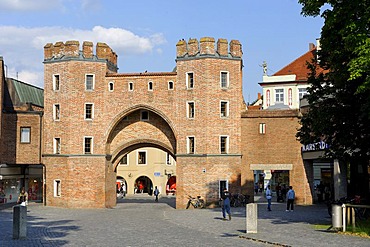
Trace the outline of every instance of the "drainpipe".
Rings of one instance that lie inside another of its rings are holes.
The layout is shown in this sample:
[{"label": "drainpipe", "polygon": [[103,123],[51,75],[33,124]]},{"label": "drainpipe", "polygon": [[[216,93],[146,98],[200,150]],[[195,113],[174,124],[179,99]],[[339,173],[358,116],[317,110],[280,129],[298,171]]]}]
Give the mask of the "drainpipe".
[{"label": "drainpipe", "polygon": [[43,112],[42,112],[39,114],[40,118],[40,122],[39,127],[40,125],[39,132],[40,137],[39,140],[39,164],[42,165],[42,175],[43,173],[42,180],[42,195],[43,205],[46,206],[46,182],[45,184],[46,178],[46,170],[45,166],[42,162],[42,143],[43,135],[42,128]]}]

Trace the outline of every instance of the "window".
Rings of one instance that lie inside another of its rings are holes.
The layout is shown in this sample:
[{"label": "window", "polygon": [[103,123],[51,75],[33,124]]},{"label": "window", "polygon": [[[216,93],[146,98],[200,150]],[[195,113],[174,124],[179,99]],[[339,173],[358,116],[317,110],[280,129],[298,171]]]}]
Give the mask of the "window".
[{"label": "window", "polygon": [[60,87],[60,75],[53,75],[53,90],[55,91],[59,91]]},{"label": "window", "polygon": [[307,89],[308,88],[300,88],[298,89],[299,95],[299,99],[301,99],[306,95],[308,94]]},{"label": "window", "polygon": [[194,88],[194,74],[192,72],[188,72],[187,74],[186,72],[186,82],[187,88],[191,89]]},{"label": "window", "polygon": [[141,116],[141,121],[149,121],[149,112],[147,111],[141,111],[141,115],[140,118]]},{"label": "window", "polygon": [[168,90],[173,90],[174,88],[174,83],[171,81],[169,81],[168,84]]},{"label": "window", "polygon": [[84,154],[92,154],[93,140],[93,138],[91,137],[84,137]]},{"label": "window", "polygon": [[193,119],[195,116],[195,107],[194,102],[189,102],[187,103],[188,105],[187,110],[187,114],[188,118]]},{"label": "window", "polygon": [[58,104],[54,104],[53,109],[53,116],[54,120],[60,120],[60,105]]},{"label": "window", "polygon": [[187,153],[190,154],[194,154],[195,152],[195,137],[191,136],[187,138]]},{"label": "window", "polygon": [[133,91],[134,89],[134,87],[133,82],[129,82],[128,85],[128,89],[129,91]]},{"label": "window", "polygon": [[228,147],[229,145],[228,140],[229,140],[228,136],[220,136],[220,150],[221,154],[227,154],[228,152]]},{"label": "window", "polygon": [[167,151],[166,156],[166,163],[167,165],[171,165],[171,156]]},{"label": "window", "polygon": [[109,82],[108,86],[108,90],[111,92],[114,91],[114,82]]},{"label": "window", "polygon": [[137,154],[137,164],[140,165],[146,165],[146,156],[147,152],[145,151],[138,151]]},{"label": "window", "polygon": [[61,195],[61,180],[57,179],[55,180],[54,181],[54,197],[60,197]]},{"label": "window", "polygon": [[149,91],[153,91],[153,82],[149,82],[148,85],[148,89]]},{"label": "window", "polygon": [[128,154],[125,154],[121,159],[119,162],[119,165],[126,166],[128,165]]},{"label": "window", "polygon": [[228,101],[221,101],[220,104],[220,116],[223,117],[228,117],[229,115],[229,110]]},{"label": "window", "polygon": [[284,89],[275,89],[275,102],[278,103],[283,103],[284,101]]},{"label": "window", "polygon": [[229,73],[227,72],[222,71],[220,74],[221,89],[222,88],[228,88],[229,86]]},{"label": "window", "polygon": [[85,120],[92,120],[93,118],[94,111],[94,107],[92,106],[95,106],[91,103],[86,103],[85,106]]},{"label": "window", "polygon": [[21,127],[20,130],[20,142],[23,143],[30,143],[30,134],[31,128],[29,127]]},{"label": "window", "polygon": [[266,93],[266,106],[269,107],[270,105],[270,90],[267,90]]},{"label": "window", "polygon": [[292,106],[293,102],[292,89],[293,88],[289,88],[288,91],[288,105],[291,106]]},{"label": "window", "polygon": [[94,90],[94,75],[90,74],[87,74],[85,80],[85,90],[92,91],[90,90]]},{"label": "window", "polygon": [[259,134],[265,134],[266,132],[266,124],[264,123],[260,123],[259,126]]},{"label": "window", "polygon": [[53,147],[54,151],[53,149],[54,154],[60,154],[61,152],[61,139],[59,138],[54,138]]}]

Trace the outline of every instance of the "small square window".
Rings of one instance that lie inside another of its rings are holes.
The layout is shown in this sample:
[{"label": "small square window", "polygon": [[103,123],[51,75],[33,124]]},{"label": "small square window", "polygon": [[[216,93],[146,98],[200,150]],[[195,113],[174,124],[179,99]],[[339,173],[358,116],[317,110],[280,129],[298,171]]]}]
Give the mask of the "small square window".
[{"label": "small square window", "polygon": [[91,120],[93,119],[93,115],[94,111],[93,104],[89,103],[86,103],[85,106],[85,119],[87,120]]},{"label": "small square window", "polygon": [[55,91],[59,91],[60,87],[60,75],[53,75],[53,90]]},{"label": "small square window", "polygon": [[59,138],[54,138],[54,154],[60,154],[61,152],[61,139]]},{"label": "small square window", "polygon": [[192,137],[188,137],[187,140],[187,150],[188,154],[194,154],[195,152],[195,137],[191,136]]},{"label": "small square window", "polygon": [[227,154],[228,152],[228,136],[220,136],[220,150],[221,154]]},{"label": "small square window", "polygon": [[140,165],[144,165],[148,164],[146,162],[147,158],[146,160],[147,156],[146,158],[147,152],[145,151],[138,151],[137,154],[137,164]]},{"label": "small square window", "polygon": [[260,123],[259,126],[259,134],[265,134],[266,132],[266,124],[264,123]]},{"label": "small square window", "polygon": [[284,101],[284,89],[275,89],[275,102],[278,103],[283,103]]},{"label": "small square window", "polygon": [[195,116],[195,106],[194,102],[190,102],[186,103],[188,104],[187,110],[188,118],[193,119]]},{"label": "small square window", "polygon": [[85,137],[84,140],[84,154],[92,154],[93,141],[92,137]]},{"label": "small square window", "polygon": [[229,106],[227,101],[221,101],[220,104],[220,116],[223,117],[228,117],[229,115]]},{"label": "small square window", "polygon": [[20,130],[20,142],[23,143],[30,143],[30,136],[31,128],[29,127],[21,127]]},{"label": "small square window", "polygon": [[94,90],[94,75],[90,74],[88,74],[87,76],[86,74],[85,83],[85,90],[89,91]]},{"label": "small square window", "polygon": [[60,120],[60,105],[58,104],[54,104],[53,111],[53,116],[54,120]]},{"label": "small square window", "polygon": [[188,72],[186,75],[186,82],[187,88],[191,89],[194,88],[194,73],[192,72]]},{"label": "small square window", "polygon": [[220,74],[221,89],[222,88],[228,88],[229,86],[229,73],[227,72],[222,71]]},{"label": "small square window", "polygon": [[173,90],[174,89],[174,85],[173,81],[169,81],[168,84],[168,90]]},{"label": "small square window", "polygon": [[57,179],[55,180],[54,181],[54,197],[60,197],[61,195],[61,180]]},{"label": "small square window", "polygon": [[141,116],[141,121],[149,121],[149,112],[147,111],[141,111],[141,115],[140,118]]}]

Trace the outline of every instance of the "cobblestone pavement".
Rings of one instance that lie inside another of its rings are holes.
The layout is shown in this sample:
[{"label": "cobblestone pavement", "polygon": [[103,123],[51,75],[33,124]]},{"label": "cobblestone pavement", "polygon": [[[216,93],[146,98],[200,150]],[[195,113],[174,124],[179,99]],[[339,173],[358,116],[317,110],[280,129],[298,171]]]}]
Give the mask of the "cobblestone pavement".
[{"label": "cobblestone pavement", "polygon": [[70,209],[51,207],[45,207],[40,204],[32,203],[27,207],[27,238],[23,240],[12,240],[13,212],[11,207],[0,207],[0,246],[132,246],[316,246],[370,246],[370,239],[339,234],[322,230],[315,230],[314,224],[330,224],[331,221],[324,206],[296,206],[295,212],[285,212],[285,204],[273,203],[271,212],[267,212],[265,202],[258,202],[258,233],[252,234],[246,232],[245,208],[232,208],[232,221],[222,221],[220,208],[212,209],[198,209],[178,210],[174,209],[175,197],[162,197],[157,204],[152,197],[139,195],[119,200],[117,206],[113,209]]}]

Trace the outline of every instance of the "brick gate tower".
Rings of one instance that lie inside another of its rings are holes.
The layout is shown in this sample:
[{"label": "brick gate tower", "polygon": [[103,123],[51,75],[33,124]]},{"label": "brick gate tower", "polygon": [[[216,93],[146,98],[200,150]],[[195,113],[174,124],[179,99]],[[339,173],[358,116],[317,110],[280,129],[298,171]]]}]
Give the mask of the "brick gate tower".
[{"label": "brick gate tower", "polygon": [[[101,43],[96,44],[96,54],[93,54],[93,43],[84,41],[80,51],[78,41],[58,42],[44,46],[44,107],[43,160],[46,170],[46,204],[64,207],[113,207],[116,203],[115,183],[116,179],[115,169],[121,158],[134,150],[145,147],[155,147],[168,153],[176,159],[177,166],[176,171],[177,177],[176,208],[185,208],[188,195],[194,196],[199,195],[204,197],[208,205],[215,204],[218,200],[220,191],[225,187],[239,193],[242,187],[241,170],[241,113],[243,109],[242,84],[242,51],[240,41],[219,39],[216,44],[213,38],[206,37],[199,39],[181,40],[177,43],[176,72],[117,73],[117,56],[108,45]],[[145,166],[138,154],[136,164],[129,165]],[[151,178],[154,174],[141,174]]]}]

